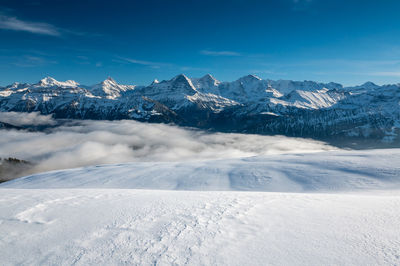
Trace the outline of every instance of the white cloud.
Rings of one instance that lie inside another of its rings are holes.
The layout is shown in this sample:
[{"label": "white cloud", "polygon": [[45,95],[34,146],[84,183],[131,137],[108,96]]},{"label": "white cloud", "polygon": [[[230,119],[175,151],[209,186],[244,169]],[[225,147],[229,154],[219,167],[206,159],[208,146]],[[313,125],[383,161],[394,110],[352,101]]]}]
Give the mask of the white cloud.
[{"label": "white cloud", "polygon": [[25,113],[15,112],[0,112],[0,122],[2,122],[16,126],[25,126],[29,125],[33,126],[46,125],[52,125],[56,124],[56,122],[52,117],[52,115],[42,115],[38,112]]},{"label": "white cloud", "polygon": [[162,124],[151,124],[125,120],[121,121],[74,121],[59,127],[51,128],[43,132],[33,132],[10,130],[0,130],[0,157],[15,157],[33,162],[37,165],[26,174],[44,171],[100,164],[142,161],[184,161],[244,157],[260,155],[319,151],[333,149],[324,143],[312,140],[291,138],[280,136],[267,136],[242,134],[210,133],[197,130],[185,129],[174,126]]},{"label": "white cloud", "polygon": [[27,21],[23,21],[15,17],[12,17],[4,15],[0,15],[0,29],[12,30],[17,31],[23,31],[32,33],[37,34],[55,36],[60,36],[61,34],[60,30],[56,27],[50,24],[46,23],[31,22]]},{"label": "white cloud", "polygon": [[217,51],[207,50],[203,50],[199,52],[204,55],[215,56],[241,56],[241,54],[237,52],[231,51]]}]

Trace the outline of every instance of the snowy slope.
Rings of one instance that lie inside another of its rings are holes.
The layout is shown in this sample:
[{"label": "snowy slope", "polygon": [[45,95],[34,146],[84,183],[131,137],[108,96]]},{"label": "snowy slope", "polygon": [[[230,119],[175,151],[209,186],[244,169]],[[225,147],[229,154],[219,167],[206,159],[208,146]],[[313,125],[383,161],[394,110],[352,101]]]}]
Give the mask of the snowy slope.
[{"label": "snowy slope", "polygon": [[[266,141],[265,136],[216,133],[217,138],[197,133],[190,135],[180,130],[152,124],[157,130],[138,124],[131,125],[126,121],[101,123],[84,121],[80,123],[71,121],[71,132],[62,133],[62,127],[40,132],[5,130],[1,151],[24,156],[35,154],[50,164],[59,161],[68,165],[73,157],[84,165],[88,163],[123,162],[118,164],[99,165],[36,174],[0,184],[0,265],[149,265],[222,265],[400,265],[400,149],[349,151],[342,150],[307,153],[299,141],[288,143]],[[100,119],[133,119],[143,121],[173,123],[234,132],[250,132],[318,137],[323,136],[360,137],[396,143],[400,129],[400,85],[379,86],[369,83],[349,88],[333,83],[261,80],[258,76],[249,75],[232,82],[220,82],[210,75],[197,79],[179,75],[170,80],[155,82],[145,87],[122,85],[111,79],[93,86],[85,86],[73,81],[60,82],[48,77],[35,84],[15,83],[0,90],[0,111],[37,112],[52,114],[57,118]],[[178,162],[136,162],[128,156],[139,155],[144,152],[151,158],[186,157]],[[281,145],[304,150],[294,153],[283,153]],[[55,123],[50,116],[45,116],[50,126]],[[259,153],[257,149],[280,151]],[[88,160],[86,151],[93,151]]]},{"label": "snowy slope", "polygon": [[100,97],[104,97],[108,99],[115,99],[121,97],[124,92],[135,89],[135,85],[124,85],[118,84],[115,80],[110,77],[98,84],[94,85],[91,87],[89,89],[92,94]]},{"label": "snowy slope", "polygon": [[34,87],[40,88],[47,87],[52,87],[71,88],[75,88],[79,86],[79,83],[76,82],[72,80],[68,80],[64,82],[62,82],[58,81],[51,77],[46,77],[42,79],[36,84],[34,84]]},{"label": "snowy slope", "polygon": [[379,195],[262,193],[258,192],[208,192],[170,191],[75,189],[40,190],[2,189],[0,195],[0,257],[2,265],[188,265],[398,265],[400,261],[400,232],[398,228],[400,221],[399,211],[400,197],[398,193],[387,193]]},{"label": "snowy slope", "polygon": [[283,154],[232,159],[209,160],[186,162],[141,162],[107,165],[103,165],[41,173],[0,184],[0,188],[32,188],[36,189],[57,188],[106,188],[188,190],[240,190],[293,192],[350,191],[388,189],[400,189],[400,149],[389,149],[387,150],[347,151],[335,151],[315,153]]},{"label": "snowy slope", "polygon": [[[42,173],[0,184],[0,259],[3,265],[123,265],[172,265],[398,265],[400,261],[400,211],[400,149],[387,150],[345,151],[330,151],[317,153],[287,154],[231,159],[196,161],[181,163],[133,163],[95,166]],[[278,192],[258,192],[254,191],[282,191]],[[249,192],[234,190],[254,190]]]}]

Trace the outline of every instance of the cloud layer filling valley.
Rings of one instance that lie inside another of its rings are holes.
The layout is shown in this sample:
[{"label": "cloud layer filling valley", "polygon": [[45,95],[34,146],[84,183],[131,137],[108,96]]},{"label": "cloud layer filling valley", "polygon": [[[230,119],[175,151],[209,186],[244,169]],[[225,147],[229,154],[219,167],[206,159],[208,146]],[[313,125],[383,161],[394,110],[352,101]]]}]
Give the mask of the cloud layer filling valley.
[{"label": "cloud layer filling valley", "polygon": [[[142,123],[128,120],[116,121],[101,121],[75,120],[59,126],[50,128],[43,132],[33,132],[22,130],[0,130],[0,157],[13,157],[33,162],[35,166],[27,174],[51,170],[70,168],[92,165],[141,161],[177,161],[206,160],[245,157],[261,155],[269,155],[287,153],[296,153],[315,152],[335,149],[325,143],[306,139],[291,138],[282,136],[267,136],[243,134],[212,133],[191,129],[186,129],[171,125]],[[49,116],[31,115],[32,124],[43,124],[46,120],[50,125],[55,123]],[[9,114],[1,114],[0,119],[6,117],[8,122],[12,122]],[[29,116],[25,116],[24,124],[29,124]]]}]

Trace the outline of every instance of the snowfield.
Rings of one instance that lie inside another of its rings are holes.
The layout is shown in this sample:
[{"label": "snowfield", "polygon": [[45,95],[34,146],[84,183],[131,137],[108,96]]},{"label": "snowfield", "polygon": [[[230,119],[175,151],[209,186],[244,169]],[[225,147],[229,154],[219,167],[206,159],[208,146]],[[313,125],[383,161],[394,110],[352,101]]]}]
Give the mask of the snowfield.
[{"label": "snowfield", "polygon": [[121,265],[125,264],[148,265],[168,265],[172,264],[209,265],[222,264],[233,265],[398,265],[400,261],[400,217],[399,213],[400,201],[398,194],[364,195],[297,194],[287,193],[162,191],[109,189],[28,190],[5,189],[1,194],[0,256],[3,265],[23,264],[28,265]]},{"label": "snowfield", "polygon": [[304,192],[349,191],[359,191],[383,189],[400,189],[400,149],[384,149],[380,150],[356,151],[333,151],[297,154],[278,154],[267,156],[181,162],[140,162],[92,166],[37,174],[13,180],[0,185],[5,188],[32,188],[37,189],[60,188],[103,188],[189,190],[217,190],[221,191],[232,190],[249,191]]},{"label": "snowfield", "polygon": [[228,159],[181,162],[141,162],[94,166],[41,173],[0,184],[0,259],[2,265],[150,265],[325,265],[400,265],[400,149],[383,150],[351,151],[331,151],[302,154],[284,154]]}]

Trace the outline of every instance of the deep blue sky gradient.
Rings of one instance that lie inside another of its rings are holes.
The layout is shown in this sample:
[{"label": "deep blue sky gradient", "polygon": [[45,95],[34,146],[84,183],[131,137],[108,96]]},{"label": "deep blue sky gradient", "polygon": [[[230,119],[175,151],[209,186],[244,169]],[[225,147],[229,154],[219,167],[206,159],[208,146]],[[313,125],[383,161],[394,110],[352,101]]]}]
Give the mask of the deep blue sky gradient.
[{"label": "deep blue sky gradient", "polygon": [[114,1],[86,0],[77,1],[51,0],[0,0],[0,85],[7,85],[14,81],[35,82],[47,74],[59,80],[74,79],[83,84],[92,84],[111,76],[121,83],[138,84],[148,84],[154,79],[168,79],[180,73],[193,77],[200,77],[209,72],[222,81],[234,80],[246,74],[256,74],[262,78],[327,81],[334,81],[350,85],[362,83],[369,80],[379,84],[400,82],[400,0],[370,0],[281,0],[269,1],[247,0],[215,1],[173,0]]}]

